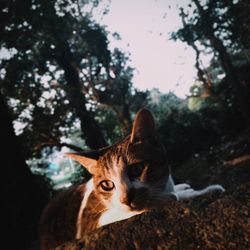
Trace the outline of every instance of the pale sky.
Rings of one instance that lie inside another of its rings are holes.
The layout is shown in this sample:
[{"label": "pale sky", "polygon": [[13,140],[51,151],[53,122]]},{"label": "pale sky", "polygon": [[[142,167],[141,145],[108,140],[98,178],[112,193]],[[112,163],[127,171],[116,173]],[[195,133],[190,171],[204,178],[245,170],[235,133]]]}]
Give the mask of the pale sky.
[{"label": "pale sky", "polygon": [[[181,22],[176,6],[177,2],[184,6],[190,1],[186,0],[111,0],[109,9],[109,13],[101,18],[96,18],[97,22],[107,25],[107,29],[111,32],[116,32],[120,34],[122,41],[118,43],[111,40],[111,47],[118,46],[131,53],[131,64],[136,70],[134,80],[134,85],[140,89],[150,89],[155,87],[165,93],[169,91],[174,91],[178,96],[183,97],[188,94],[189,88],[192,84],[196,75],[194,67],[195,52],[185,44],[181,42],[176,42],[169,40],[169,33],[175,30],[180,26]],[[170,4],[172,7],[169,9]]]}]

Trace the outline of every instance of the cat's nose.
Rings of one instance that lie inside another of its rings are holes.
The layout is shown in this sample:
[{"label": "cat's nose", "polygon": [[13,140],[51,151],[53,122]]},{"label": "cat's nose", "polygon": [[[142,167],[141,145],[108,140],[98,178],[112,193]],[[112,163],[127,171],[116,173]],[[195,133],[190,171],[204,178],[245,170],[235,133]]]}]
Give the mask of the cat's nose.
[{"label": "cat's nose", "polygon": [[132,187],[128,192],[120,196],[120,201],[121,203],[126,205],[130,205],[133,200],[134,194],[134,190]]}]

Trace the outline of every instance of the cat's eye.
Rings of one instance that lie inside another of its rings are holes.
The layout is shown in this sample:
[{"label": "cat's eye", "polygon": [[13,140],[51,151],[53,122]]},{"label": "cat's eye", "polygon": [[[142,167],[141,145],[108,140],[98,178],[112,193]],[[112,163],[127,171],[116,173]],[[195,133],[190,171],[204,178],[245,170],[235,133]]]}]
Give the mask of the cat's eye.
[{"label": "cat's eye", "polygon": [[143,162],[139,163],[137,163],[130,166],[129,171],[129,176],[133,178],[139,178],[137,177],[141,176],[142,173],[145,167],[145,163]]},{"label": "cat's eye", "polygon": [[100,182],[100,186],[103,190],[108,192],[109,191],[113,190],[114,188],[114,183],[113,182],[108,180],[105,180]]}]

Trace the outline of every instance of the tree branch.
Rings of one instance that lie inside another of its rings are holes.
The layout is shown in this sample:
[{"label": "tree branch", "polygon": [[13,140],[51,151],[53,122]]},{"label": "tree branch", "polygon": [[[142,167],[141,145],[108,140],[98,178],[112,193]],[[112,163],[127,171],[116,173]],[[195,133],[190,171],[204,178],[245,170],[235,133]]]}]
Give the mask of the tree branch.
[{"label": "tree branch", "polygon": [[35,151],[38,151],[46,147],[59,147],[57,148],[68,147],[70,149],[71,149],[75,151],[83,151],[83,148],[77,146],[69,143],[65,143],[53,142],[45,142],[43,143],[38,144],[40,145],[35,146]]}]

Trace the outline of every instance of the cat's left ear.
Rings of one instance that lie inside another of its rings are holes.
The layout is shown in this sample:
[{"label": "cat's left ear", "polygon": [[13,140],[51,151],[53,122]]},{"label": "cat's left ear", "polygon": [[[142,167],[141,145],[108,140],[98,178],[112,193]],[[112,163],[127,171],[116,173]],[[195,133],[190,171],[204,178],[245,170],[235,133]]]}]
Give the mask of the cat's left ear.
[{"label": "cat's left ear", "polygon": [[136,139],[142,139],[148,137],[152,137],[156,135],[156,128],[155,124],[154,119],[150,111],[144,108],[137,113],[135,119],[133,123],[133,126],[130,138],[131,143],[132,142],[136,141]]},{"label": "cat's left ear", "polygon": [[83,151],[75,153],[65,153],[66,156],[71,158],[78,162],[89,171],[89,173],[93,174],[96,164],[97,166],[97,161],[101,155],[105,154],[105,152],[110,148],[108,147],[98,150],[88,151]]}]

